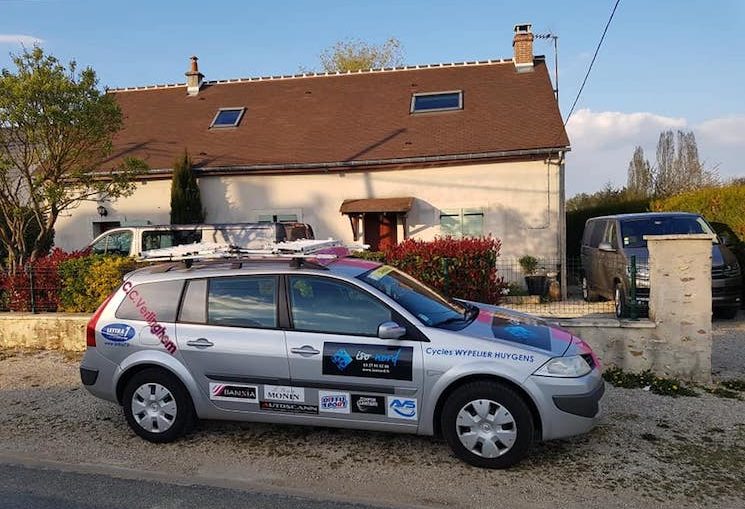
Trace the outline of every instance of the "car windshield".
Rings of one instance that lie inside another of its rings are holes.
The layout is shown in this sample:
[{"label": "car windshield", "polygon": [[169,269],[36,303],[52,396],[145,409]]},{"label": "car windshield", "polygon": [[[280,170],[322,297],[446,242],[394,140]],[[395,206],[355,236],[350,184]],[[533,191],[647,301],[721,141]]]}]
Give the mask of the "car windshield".
[{"label": "car windshield", "polygon": [[357,278],[389,296],[426,325],[436,327],[443,327],[449,325],[464,325],[473,317],[470,316],[471,307],[461,303],[449,300],[410,276],[390,266],[384,265],[362,274]]},{"label": "car windshield", "polygon": [[621,229],[623,246],[630,248],[646,247],[647,243],[643,236],[649,235],[692,234],[706,234],[715,235],[710,227],[703,218],[694,216],[662,217],[656,217],[633,219],[626,219],[621,222]]}]

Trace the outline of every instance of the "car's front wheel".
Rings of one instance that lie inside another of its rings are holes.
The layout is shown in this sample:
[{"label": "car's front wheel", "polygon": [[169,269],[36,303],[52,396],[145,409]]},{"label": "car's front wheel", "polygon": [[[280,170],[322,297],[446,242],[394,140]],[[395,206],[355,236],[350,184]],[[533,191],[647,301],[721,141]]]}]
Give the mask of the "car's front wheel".
[{"label": "car's front wheel", "polygon": [[614,302],[615,314],[618,319],[625,318],[628,316],[628,304],[625,291],[623,286],[620,282],[616,282],[614,286]]},{"label": "car's front wheel", "polygon": [[461,386],[452,393],[445,402],[441,416],[441,428],[445,439],[457,457],[474,466],[488,468],[507,468],[517,463],[526,456],[533,442],[534,425],[531,413],[524,399],[512,389],[501,383],[490,381],[476,381]]},{"label": "car's front wheel", "polygon": [[123,396],[123,408],[127,422],[136,434],[149,441],[159,443],[171,442],[184,434],[193,421],[193,411],[189,395],[185,388],[175,376],[160,369],[152,368],[136,373],[126,385]]}]

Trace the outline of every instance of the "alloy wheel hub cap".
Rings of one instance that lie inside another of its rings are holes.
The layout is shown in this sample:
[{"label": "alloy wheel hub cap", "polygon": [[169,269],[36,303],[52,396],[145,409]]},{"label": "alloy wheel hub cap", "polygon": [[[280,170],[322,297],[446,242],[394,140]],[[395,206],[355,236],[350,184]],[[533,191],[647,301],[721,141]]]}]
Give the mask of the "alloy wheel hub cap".
[{"label": "alloy wheel hub cap", "polygon": [[456,419],[456,431],[461,444],[473,454],[486,458],[495,458],[501,456],[509,451],[515,443],[517,436],[517,426],[514,418],[507,408],[495,401],[488,399],[479,399],[467,403],[458,413]]}]

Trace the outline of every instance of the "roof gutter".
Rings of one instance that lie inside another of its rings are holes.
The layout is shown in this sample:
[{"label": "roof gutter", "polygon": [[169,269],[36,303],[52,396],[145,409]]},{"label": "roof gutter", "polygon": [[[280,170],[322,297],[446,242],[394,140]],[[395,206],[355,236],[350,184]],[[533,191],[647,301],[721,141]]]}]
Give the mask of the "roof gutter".
[{"label": "roof gutter", "polygon": [[[311,170],[327,170],[357,168],[366,168],[378,166],[425,164],[449,162],[462,162],[504,158],[547,156],[558,155],[570,150],[569,146],[564,147],[514,150],[431,156],[423,156],[385,159],[306,163],[281,163],[244,165],[195,167],[200,174],[220,173],[285,171],[290,173]],[[148,175],[168,175],[173,171],[169,168],[162,169],[152,169],[147,172]]]}]

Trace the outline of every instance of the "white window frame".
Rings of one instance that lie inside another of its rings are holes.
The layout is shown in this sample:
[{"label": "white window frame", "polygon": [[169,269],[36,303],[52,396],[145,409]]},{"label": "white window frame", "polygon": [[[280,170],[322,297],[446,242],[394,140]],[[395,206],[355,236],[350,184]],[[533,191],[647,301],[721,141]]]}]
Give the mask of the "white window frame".
[{"label": "white window frame", "polygon": [[[449,234],[456,238],[464,238],[468,236],[464,234],[464,218],[467,216],[481,216],[481,231],[477,237],[484,236],[485,216],[485,207],[461,207],[459,208],[455,208],[441,209],[438,215],[440,231],[441,235]],[[442,224],[442,217],[452,217],[458,219],[458,232],[453,233],[443,231]]]},{"label": "white window frame", "polygon": [[[412,94],[410,106],[410,114],[421,114],[434,112],[463,110],[463,90],[447,90],[449,91],[425,92]],[[458,94],[458,107],[436,108],[417,110],[415,109],[416,99],[417,97],[421,97],[441,95],[445,95],[448,94]]]},{"label": "white window frame", "polygon": [[[244,107],[222,107],[224,108],[219,108],[212,121],[209,127],[212,128],[218,128],[216,129],[237,127],[241,120],[245,112],[246,108]],[[233,124],[224,124],[216,125],[215,123],[222,111],[234,111],[239,109],[239,114],[236,120]]]}]

